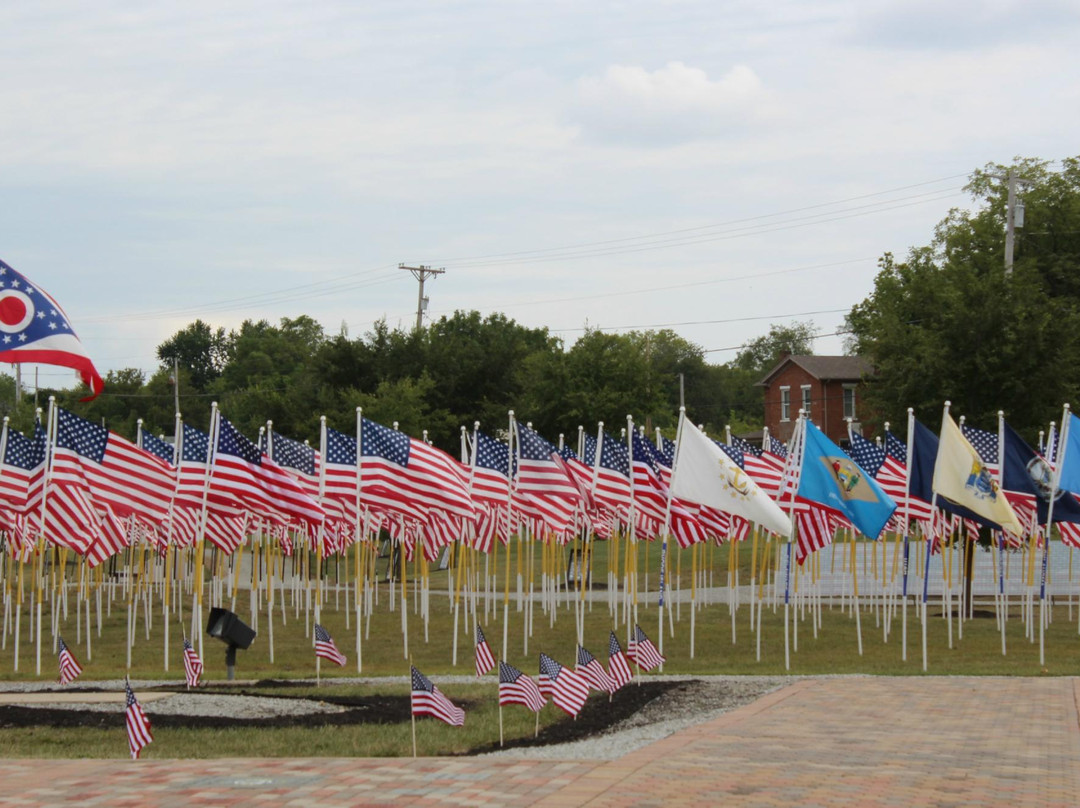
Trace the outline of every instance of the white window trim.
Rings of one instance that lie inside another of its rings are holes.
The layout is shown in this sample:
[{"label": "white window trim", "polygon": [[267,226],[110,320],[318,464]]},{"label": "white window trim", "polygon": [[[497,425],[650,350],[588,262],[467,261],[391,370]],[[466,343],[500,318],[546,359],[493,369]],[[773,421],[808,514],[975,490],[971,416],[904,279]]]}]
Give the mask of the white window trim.
[{"label": "white window trim", "polygon": [[[790,394],[791,390],[790,386],[780,386],[780,422],[790,422],[791,402]],[[785,393],[787,398],[786,405],[786,414],[785,411]]]},{"label": "white window trim", "polygon": [[800,385],[801,396],[800,403],[807,416],[811,415],[812,392],[812,385],[808,384]]}]

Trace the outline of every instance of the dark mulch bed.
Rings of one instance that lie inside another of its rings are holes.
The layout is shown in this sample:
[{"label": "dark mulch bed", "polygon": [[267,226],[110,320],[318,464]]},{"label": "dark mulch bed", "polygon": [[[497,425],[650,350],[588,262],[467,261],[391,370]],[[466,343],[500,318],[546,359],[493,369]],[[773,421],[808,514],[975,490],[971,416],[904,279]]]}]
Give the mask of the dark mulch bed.
[{"label": "dark mulch bed", "polygon": [[[196,729],[317,727],[368,724],[396,724],[410,721],[410,697],[377,695],[352,697],[330,696],[322,698],[290,697],[274,692],[273,697],[326,702],[347,708],[343,713],[279,716],[264,718],[234,718],[218,716],[194,716],[154,714],[152,701],[145,706],[155,729],[182,728]],[[687,683],[645,681],[640,686],[632,683],[616,693],[610,703],[606,696],[594,694],[575,720],[569,719],[542,729],[538,737],[508,741],[504,748],[562,743],[594,736],[632,715],[673,688],[683,686]],[[70,728],[81,727],[116,729],[124,726],[124,714],[120,706],[113,712],[31,707],[0,705],[0,730],[31,727]],[[239,689],[208,689],[199,693],[258,697],[262,689],[289,687],[291,683],[270,680]],[[496,744],[475,749],[469,753],[481,753],[498,749]],[[467,711],[477,703],[463,700],[457,703]]]}]

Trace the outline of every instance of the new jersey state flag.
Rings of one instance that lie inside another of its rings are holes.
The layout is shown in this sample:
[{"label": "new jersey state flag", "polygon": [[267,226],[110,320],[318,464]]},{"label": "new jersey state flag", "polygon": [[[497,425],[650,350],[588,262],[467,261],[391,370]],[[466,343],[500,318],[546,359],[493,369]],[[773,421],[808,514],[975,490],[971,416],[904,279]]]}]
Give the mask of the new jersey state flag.
[{"label": "new jersey state flag", "polygon": [[875,480],[813,424],[807,420],[805,424],[804,448],[797,496],[818,503],[841,513],[864,535],[872,539],[877,538],[897,507],[896,503],[886,494]]},{"label": "new jersey state flag", "polygon": [[791,534],[791,522],[778,505],[718,446],[693,425],[683,414],[681,420],[670,487],[671,496],[690,502],[711,507],[758,523],[762,527],[779,535],[786,536]]},{"label": "new jersey state flag", "polygon": [[950,415],[946,413],[943,418],[940,438],[933,476],[932,489],[938,496],[969,509],[975,513],[994,522],[1020,538],[1025,534],[1015,513],[995,480],[975,449],[964,436]]}]

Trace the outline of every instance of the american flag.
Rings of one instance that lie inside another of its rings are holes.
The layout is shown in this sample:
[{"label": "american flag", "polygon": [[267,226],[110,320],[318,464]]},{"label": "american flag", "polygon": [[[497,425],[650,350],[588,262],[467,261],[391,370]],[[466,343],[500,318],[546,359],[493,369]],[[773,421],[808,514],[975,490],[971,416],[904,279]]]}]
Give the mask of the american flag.
[{"label": "american flag", "polygon": [[286,473],[254,444],[244,436],[225,418],[219,415],[216,446],[213,456],[213,470],[210,487],[233,499],[234,503],[271,518],[279,516],[291,521],[317,524],[324,519],[325,513],[316,501],[309,496],[295,479]]},{"label": "american flag", "polygon": [[77,483],[84,478],[94,502],[108,504],[113,513],[120,517],[134,515],[145,518],[152,523],[159,523],[165,519],[172,499],[175,482],[169,467],[160,459],[113,432],[59,407],[57,414],[57,427],[51,479],[60,485],[71,479]]},{"label": "american flag", "polygon": [[734,437],[731,445],[716,442],[747,474],[770,499],[779,500],[783,477],[783,464],[777,461],[776,457],[765,454],[742,439]]},{"label": "american flag", "polygon": [[344,666],[348,659],[340,652],[327,630],[319,624],[315,624],[314,630],[315,648],[315,653],[316,657],[321,657],[340,666]]},{"label": "american flag", "polygon": [[620,514],[626,514],[631,500],[631,478],[629,452],[626,444],[616,440],[605,432],[599,441],[599,450],[596,454],[594,469],[595,478],[594,495],[596,501]]},{"label": "american flag", "polygon": [[288,438],[275,431],[270,433],[270,456],[272,460],[295,477],[309,497],[315,500],[319,497],[319,453],[311,447],[301,442]]},{"label": "american flag", "polygon": [[788,452],[786,445],[771,435],[768,437],[768,447],[765,451],[781,459],[786,459]]},{"label": "american flag", "polygon": [[580,712],[588,697],[589,688],[585,678],[563,666],[542,652],[539,665],[540,671],[540,692],[550,696],[552,702],[569,714],[575,716]]},{"label": "american flag", "polygon": [[138,759],[141,749],[153,741],[150,722],[146,714],[131,689],[129,682],[125,679],[126,700],[125,721],[130,753],[133,759]]},{"label": "american flag", "polygon": [[636,431],[632,434],[632,452],[633,494],[635,506],[639,513],[656,520],[664,521],[668,496],[666,486],[661,480],[657,462],[655,446]]},{"label": "american flag", "polygon": [[964,436],[975,449],[983,463],[987,466],[994,478],[1000,478],[999,471],[1000,467],[999,460],[998,437],[997,433],[993,433],[970,426],[965,423],[960,427]]},{"label": "american flag", "polygon": [[[897,496],[890,495],[899,504],[898,513],[906,512],[909,518],[923,521],[927,526],[928,534],[931,514],[930,503],[907,493],[909,471],[907,465],[907,445],[887,429],[885,436],[884,446],[886,453],[886,458],[883,465],[883,473],[892,478],[901,480],[904,488]],[[910,500],[910,508],[907,507]]]},{"label": "american flag", "polygon": [[608,674],[616,690],[624,686],[632,680],[632,673],[622,648],[614,632],[610,632],[608,660]]},{"label": "american flag", "polygon": [[31,362],[73,368],[92,392],[91,399],[103,391],[103,382],[60,305],[49,295],[3,261],[0,261],[0,329],[4,333],[0,340],[0,361],[8,363]]},{"label": "american flag", "polygon": [[189,640],[186,637],[183,641],[183,653],[185,672],[186,684],[188,688],[193,688],[198,686],[203,670],[203,663]]},{"label": "american flag", "polygon": [[175,447],[158,437],[146,432],[140,432],[140,448],[152,454],[162,460],[170,466],[175,466]]},{"label": "american flag", "polygon": [[474,459],[471,478],[471,491],[473,499],[497,505],[506,505],[509,500],[510,475],[508,446],[476,430],[475,436]]},{"label": "american flag", "polygon": [[577,661],[575,669],[591,688],[602,692],[613,693],[617,688],[614,682],[602,665],[587,649],[579,645],[577,652]]},{"label": "american flag", "polygon": [[32,440],[5,425],[6,441],[0,476],[0,499],[13,510],[21,512],[40,504],[40,495],[44,478],[46,451],[46,440],[44,432],[38,424],[35,430],[35,436]]},{"label": "american flag", "polygon": [[627,649],[626,655],[644,670],[648,671],[664,663],[665,657],[661,655],[655,646],[638,625],[636,625]]},{"label": "american flag", "polygon": [[499,707],[517,704],[525,706],[534,713],[539,712],[546,705],[546,699],[541,693],[535,681],[513,666],[499,660]]},{"label": "american flag", "polygon": [[476,677],[480,677],[492,670],[495,666],[495,661],[490,648],[479,624],[476,624],[476,631],[475,662]]},{"label": "american flag", "polygon": [[429,715],[443,721],[452,726],[463,726],[465,717],[464,711],[456,706],[426,677],[413,666],[411,672],[412,687],[411,698],[411,708],[413,716]]},{"label": "american flag", "polygon": [[837,527],[837,521],[830,511],[815,504],[801,499],[796,502],[795,514],[796,540],[796,560],[801,565],[809,555],[832,543]]},{"label": "american flag", "polygon": [[[355,435],[347,435],[327,426],[326,431],[326,451],[324,479],[324,497],[332,501],[348,520],[356,520],[361,517],[357,509],[357,487],[359,482],[357,460],[357,440]],[[427,510],[414,503],[405,502],[400,497],[384,495],[365,482],[360,504],[380,513],[401,514],[418,521],[425,519]]]},{"label": "american flag", "polygon": [[516,496],[523,501],[526,511],[543,519],[550,528],[559,533],[570,524],[581,495],[576,485],[565,470],[565,464],[558,456],[554,446],[526,426],[515,422],[518,439],[517,443]]},{"label": "american flag", "polygon": [[469,493],[467,470],[446,453],[421,441],[412,439],[406,434],[363,418],[361,425],[361,476],[363,491],[374,490],[393,500],[439,510],[471,519],[476,515]]},{"label": "american flag", "polygon": [[73,681],[81,674],[82,668],[62,638],[58,636],[58,648],[59,684],[64,685],[70,684]]}]

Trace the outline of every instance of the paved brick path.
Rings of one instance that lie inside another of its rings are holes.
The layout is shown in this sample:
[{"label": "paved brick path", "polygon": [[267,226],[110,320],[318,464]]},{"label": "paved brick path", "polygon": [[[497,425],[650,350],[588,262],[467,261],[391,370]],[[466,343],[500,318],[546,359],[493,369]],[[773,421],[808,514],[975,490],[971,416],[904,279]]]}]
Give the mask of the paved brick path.
[{"label": "paved brick path", "polygon": [[676,734],[612,762],[489,759],[323,759],[176,761],[0,761],[0,805],[53,805],[76,801],[85,806],[227,805],[234,806],[326,806],[349,805],[617,806],[742,805],[771,806],[996,806],[1049,808],[1080,805],[1080,679],[914,678],[844,678],[801,681],[741,709]]}]

